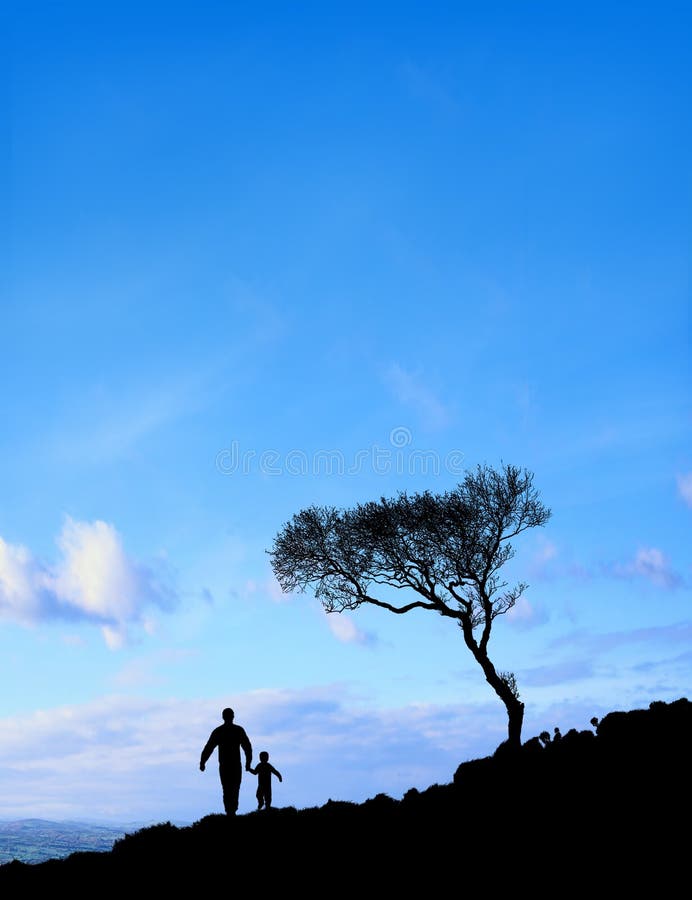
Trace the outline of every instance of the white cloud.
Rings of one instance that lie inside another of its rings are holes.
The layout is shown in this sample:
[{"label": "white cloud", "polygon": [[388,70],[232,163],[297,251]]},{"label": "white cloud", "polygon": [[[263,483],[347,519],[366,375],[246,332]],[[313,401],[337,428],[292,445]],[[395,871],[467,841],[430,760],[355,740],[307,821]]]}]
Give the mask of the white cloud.
[{"label": "white cloud", "polygon": [[45,574],[35,563],[29,551],[23,546],[9,544],[0,537],[0,614],[24,624],[30,624],[36,621],[40,615],[41,597],[45,582]]},{"label": "white cloud", "polygon": [[[230,705],[235,711],[235,721],[247,730],[256,757],[265,749],[284,777],[274,796],[276,806],[303,808],[325,804],[328,799],[361,802],[381,792],[398,799],[409,789],[449,783],[460,762],[489,755],[506,736],[506,713],[496,698],[486,703],[414,704],[380,710],[365,704],[343,685],[331,684],[294,691],[270,689],[213,697],[178,700],[150,700],[110,695],[83,705],[56,708],[0,719],[0,793],[4,817],[21,818],[84,819],[117,822],[191,822],[223,810],[215,755],[203,774],[198,769],[201,750],[211,730],[221,722],[221,709]],[[588,699],[575,697],[568,708],[528,704],[524,726],[525,739],[549,726],[588,728],[589,720],[610,710]],[[239,813],[255,809],[255,780],[245,775],[241,788]],[[629,698],[635,708],[659,697],[640,693]]]},{"label": "white cloud", "polygon": [[58,563],[52,566],[34,558],[26,548],[9,544],[0,538],[0,615],[25,625],[51,619],[66,618],[90,621],[100,626],[106,643],[113,650],[127,642],[127,626],[134,623],[151,630],[151,621],[144,612],[151,605],[166,609],[174,600],[172,592],[151,571],[130,558],[125,550],[120,536],[112,525],[101,521],[81,522],[68,518],[57,540],[60,556]]},{"label": "white cloud", "polygon": [[679,623],[603,633],[595,633],[587,630],[573,631],[553,640],[551,645],[551,649],[567,646],[574,650],[578,650],[581,658],[590,658],[613,649],[634,644],[643,644],[649,646],[676,647],[680,644],[689,646],[692,641],[692,622],[684,621]]},{"label": "white cloud", "polygon": [[623,565],[616,565],[613,571],[617,576],[626,578],[639,577],[645,578],[658,587],[673,589],[681,586],[683,582],[681,576],[672,569],[669,559],[660,549],[653,547],[645,547],[639,549],[636,554],[634,560]]},{"label": "white cloud", "polygon": [[592,660],[579,660],[567,661],[530,668],[523,670],[520,674],[520,683],[525,685],[542,687],[559,685],[592,678],[594,674],[594,666]]},{"label": "white cloud", "polygon": [[117,627],[103,625],[101,631],[105,642],[109,649],[114,650],[122,649],[125,645],[127,641],[127,633],[124,624]]},{"label": "white cloud", "polygon": [[136,567],[126,556],[120,537],[112,526],[102,521],[90,523],[78,522],[68,518],[58,539],[58,545],[64,556],[54,581],[55,592],[60,600],[79,609],[87,615],[110,620],[123,621],[132,618],[140,591],[140,579]]},{"label": "white cloud", "polygon": [[385,374],[385,378],[400,403],[413,409],[423,420],[428,427],[439,428],[449,424],[451,417],[450,412],[429,387],[423,383],[420,376],[407,371],[397,364],[392,364]]},{"label": "white cloud", "polygon": [[679,494],[688,506],[692,507],[692,472],[678,476],[677,481]]},{"label": "white cloud", "polygon": [[538,550],[536,551],[534,559],[539,564],[545,563],[556,557],[558,553],[557,546],[552,542],[546,539],[542,539]]},{"label": "white cloud", "polygon": [[[630,580],[644,579],[659,587],[671,590],[685,586],[685,582],[682,576],[674,570],[669,559],[663,551],[655,547],[640,547],[632,560],[620,563],[604,562],[592,567],[576,563],[560,566],[552,572],[553,576],[564,576],[576,581],[589,581],[598,576]],[[543,569],[536,565],[532,571],[540,577],[548,577],[548,568]]]},{"label": "white cloud", "polygon": [[342,613],[325,613],[328,626],[333,635],[342,643],[348,643],[367,644],[373,642],[373,637],[357,627],[351,618]]},{"label": "white cloud", "polygon": [[522,629],[532,628],[545,623],[548,618],[547,614],[543,608],[531,604],[525,597],[521,596],[507,613],[507,617],[513,626]]},{"label": "white cloud", "polygon": [[166,649],[129,659],[112,678],[112,684],[119,690],[138,690],[144,687],[164,685],[169,681],[169,677],[162,674],[162,670],[183,665],[195,659],[196,653],[190,650],[174,649]]},{"label": "white cloud", "polygon": [[284,593],[276,578],[272,575],[269,575],[261,580],[251,579],[246,580],[244,587],[244,595],[249,596],[255,595],[268,596],[273,602],[284,602],[290,599],[290,594]]},{"label": "white cloud", "polygon": [[[223,810],[215,756],[202,774],[198,767],[201,750],[211,730],[221,722],[221,709],[230,705],[252,741],[255,759],[265,749],[285,778],[276,790],[275,805],[302,808],[325,804],[328,799],[361,802],[381,792],[399,798],[410,788],[450,782],[460,761],[489,754],[506,736],[506,719],[501,704],[433,706],[421,703],[382,711],[359,705],[342,685],[330,685],[298,691],[266,690],[209,699],[159,701],[110,696],[82,706],[63,707],[0,720],[0,790],[4,816],[121,821],[192,821]],[[255,809],[254,779],[245,775],[241,789],[241,814]]]},{"label": "white cloud", "polygon": [[271,599],[277,602],[284,602],[290,598],[290,594],[285,593],[277,580],[274,576],[270,576],[265,583],[265,588]]},{"label": "white cloud", "polygon": [[558,549],[555,543],[542,537],[538,538],[537,546],[529,563],[529,567],[533,577],[545,580],[556,577],[558,570],[555,563],[558,557]]},{"label": "white cloud", "polygon": [[50,438],[50,453],[53,458],[69,463],[102,465],[126,457],[144,441],[159,431],[202,406],[209,390],[210,372],[183,373],[168,378],[153,386],[138,384],[116,391],[104,386],[90,391],[85,401],[81,394],[79,403],[61,417],[61,431]]}]

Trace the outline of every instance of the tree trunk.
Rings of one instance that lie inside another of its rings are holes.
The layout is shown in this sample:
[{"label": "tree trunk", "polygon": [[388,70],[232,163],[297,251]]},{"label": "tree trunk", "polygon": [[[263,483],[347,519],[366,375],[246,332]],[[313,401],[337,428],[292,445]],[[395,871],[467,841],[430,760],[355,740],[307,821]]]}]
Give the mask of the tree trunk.
[{"label": "tree trunk", "polygon": [[510,701],[504,700],[508,716],[508,745],[519,748],[521,745],[521,735],[523,723],[524,711],[524,704],[514,697]]},{"label": "tree trunk", "polygon": [[507,747],[519,749],[521,746],[521,736],[524,713],[524,705],[518,698],[516,691],[509,682],[499,675],[485,650],[485,645],[481,646],[475,639],[470,618],[463,616],[460,620],[465,643],[482,669],[487,682],[491,686],[506,708],[508,719],[508,734]]},{"label": "tree trunk", "polygon": [[508,734],[507,747],[519,749],[521,745],[521,737],[524,713],[524,705],[510,686],[497,672],[491,661],[471,636],[471,640],[465,641],[483,670],[486,680],[501,700],[506,708],[508,719]]}]

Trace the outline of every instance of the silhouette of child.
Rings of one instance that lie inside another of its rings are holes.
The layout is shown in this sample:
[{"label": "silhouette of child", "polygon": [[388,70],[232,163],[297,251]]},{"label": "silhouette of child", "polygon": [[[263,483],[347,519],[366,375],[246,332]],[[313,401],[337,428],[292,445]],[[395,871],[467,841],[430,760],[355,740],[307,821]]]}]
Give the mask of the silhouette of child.
[{"label": "silhouette of child", "polygon": [[249,771],[258,776],[258,785],[256,793],[256,797],[258,802],[258,810],[263,808],[270,809],[272,800],[272,793],[271,778],[273,773],[282,783],[282,777],[279,771],[272,766],[269,762],[269,754],[265,750],[259,753],[260,761],[255,768],[250,768]]}]

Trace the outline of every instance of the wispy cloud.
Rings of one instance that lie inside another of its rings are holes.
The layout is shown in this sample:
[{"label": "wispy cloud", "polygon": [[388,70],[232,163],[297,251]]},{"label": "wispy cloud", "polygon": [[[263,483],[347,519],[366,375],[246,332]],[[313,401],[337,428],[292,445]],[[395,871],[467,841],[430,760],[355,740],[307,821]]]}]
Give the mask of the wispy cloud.
[{"label": "wispy cloud", "polygon": [[[411,788],[450,783],[460,762],[490,755],[506,736],[506,717],[500,703],[414,704],[385,709],[372,708],[344,684],[329,684],[295,691],[267,689],[210,698],[163,700],[108,695],[85,705],[52,708],[0,720],[0,787],[4,814],[11,817],[82,818],[116,822],[193,822],[209,814],[222,812],[221,791],[216,766],[209,765],[203,774],[198,767],[200,752],[212,728],[221,723],[221,709],[230,705],[252,741],[255,759],[265,749],[284,776],[275,793],[276,806],[312,807],[334,800],[361,802],[380,793],[399,799]],[[527,705],[525,737],[554,726],[588,728],[591,716],[600,717],[611,709],[585,697],[546,706]],[[565,683],[587,673],[575,664],[533,669],[534,684]],[[241,787],[239,813],[255,809],[255,780],[245,775]],[[641,706],[642,695],[637,694],[632,705]]]},{"label": "wispy cloud", "polygon": [[412,96],[421,101],[435,111],[449,116],[458,114],[460,109],[459,105],[452,93],[443,82],[443,77],[439,72],[435,73],[416,62],[408,61],[401,66],[399,71],[403,81]]},{"label": "wispy cloud", "polygon": [[365,645],[370,645],[376,643],[376,638],[373,634],[363,631],[356,626],[352,619],[343,613],[335,613],[327,614],[325,613],[328,626],[331,632],[336,639],[343,643],[353,643]]},{"label": "wispy cloud", "polygon": [[507,612],[507,618],[513,627],[524,630],[539,626],[548,621],[548,616],[547,612],[543,606],[531,604],[526,598],[522,596],[517,601],[513,607]]},{"label": "wispy cloud", "polygon": [[542,578],[549,577],[551,569],[559,555],[557,545],[553,542],[543,537],[539,536],[537,549],[534,551],[533,556],[529,563],[530,570],[534,576]]},{"label": "wispy cloud", "polygon": [[208,400],[210,376],[205,371],[166,379],[157,384],[139,385],[116,389],[103,386],[93,388],[75,402],[74,408],[64,411],[60,430],[49,439],[48,453],[60,463],[100,464],[109,463],[125,458],[133,452],[148,438],[164,427],[201,408]]},{"label": "wispy cloud", "polygon": [[634,672],[663,672],[665,675],[674,669],[680,669],[687,672],[692,668],[692,650],[661,660],[646,661],[637,664],[632,667]]},{"label": "wispy cloud", "polygon": [[685,503],[692,508],[692,472],[677,476],[677,485],[679,494]]},{"label": "wispy cloud", "polygon": [[529,570],[533,577],[547,581],[561,578],[582,582],[597,578],[614,578],[628,580],[643,580],[666,590],[674,590],[685,586],[685,578],[675,570],[670,559],[659,547],[640,547],[631,559],[617,562],[608,561],[597,564],[586,564],[561,559],[556,546],[547,540],[539,547],[529,565]]},{"label": "wispy cloud", "polygon": [[[39,815],[51,818],[87,818],[117,821],[194,821],[206,815],[222,811],[220,786],[215,765],[200,773],[198,766],[200,752],[212,728],[221,723],[221,709],[230,705],[252,741],[255,759],[266,748],[285,778],[274,796],[277,805],[301,808],[326,803],[328,799],[361,802],[382,792],[398,798],[409,789],[450,782],[460,761],[489,754],[504,739],[506,726],[500,705],[413,705],[385,710],[366,708],[341,684],[295,691],[266,690],[209,699],[159,701],[109,696],[86,705],[62,707],[0,720],[0,785],[4,814],[18,817]],[[241,788],[241,813],[254,809],[254,780],[246,775]]]},{"label": "wispy cloud", "polygon": [[25,625],[34,623],[41,615],[47,598],[49,577],[47,572],[35,563],[28,549],[22,546],[9,544],[0,537],[0,612],[6,617]]},{"label": "wispy cloud", "polygon": [[66,619],[88,621],[98,625],[108,646],[117,649],[127,641],[129,625],[136,624],[147,630],[152,626],[146,611],[151,607],[168,610],[176,603],[175,593],[155,570],[136,561],[126,553],[121,537],[112,525],[102,521],[80,522],[68,517],[57,539],[60,557],[55,566],[36,559],[27,548],[9,543],[0,538],[0,615],[24,625],[35,625],[45,620]]},{"label": "wispy cloud", "polygon": [[168,679],[164,672],[172,668],[191,661],[196,655],[193,651],[180,649],[170,650],[161,651],[133,659],[127,662],[113,678],[112,682],[117,689],[129,689],[152,685],[161,685],[167,683]]},{"label": "wispy cloud", "polygon": [[660,549],[653,547],[641,547],[636,553],[634,559],[623,564],[615,564],[610,567],[610,572],[617,577],[626,579],[643,578],[649,581],[656,586],[669,590],[681,587],[684,583],[682,576],[673,570],[669,559]]},{"label": "wispy cloud", "polygon": [[594,668],[591,662],[583,660],[577,660],[530,668],[522,671],[520,677],[521,683],[528,686],[539,687],[551,686],[569,683],[593,677],[594,673]]},{"label": "wispy cloud", "polygon": [[269,574],[261,579],[249,579],[245,582],[242,593],[246,596],[256,595],[269,597],[273,601],[277,603],[285,602],[289,600],[291,595],[283,592],[280,585],[273,574]]},{"label": "wispy cloud", "polygon": [[385,371],[385,380],[394,394],[398,402],[414,411],[422,420],[426,426],[435,429],[447,426],[452,418],[450,411],[429,386],[424,381],[420,374],[407,371],[398,364],[393,364]]},{"label": "wispy cloud", "polygon": [[579,650],[581,654],[592,656],[598,653],[629,645],[642,643],[647,645],[672,646],[692,643],[692,621],[682,621],[680,623],[621,631],[607,632],[600,634],[585,630],[571,632],[555,639],[550,645],[553,649],[568,646]]}]

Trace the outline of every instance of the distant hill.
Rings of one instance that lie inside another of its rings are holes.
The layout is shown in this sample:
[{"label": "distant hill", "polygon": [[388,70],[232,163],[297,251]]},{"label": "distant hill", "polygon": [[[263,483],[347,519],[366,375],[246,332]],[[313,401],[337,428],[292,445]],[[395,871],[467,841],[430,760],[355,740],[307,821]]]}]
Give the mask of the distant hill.
[{"label": "distant hill", "polygon": [[600,895],[607,891],[678,890],[678,881],[689,882],[690,749],[692,745],[692,703],[683,698],[672,703],[654,702],[648,709],[609,713],[594,728],[566,733],[559,742],[531,738],[516,752],[500,746],[493,756],[461,763],[448,784],[410,790],[399,802],[382,793],[362,804],[330,801],[323,806],[298,810],[292,807],[228,817],[212,814],[185,828],[162,822],[117,839],[109,852],[81,852],[35,865],[13,862],[0,866],[0,890],[63,889],[78,897],[104,888],[126,890],[130,898],[165,890],[172,898],[194,892],[244,891],[264,897],[267,892],[314,897],[357,892],[365,898],[380,894],[442,891],[473,895],[518,889],[571,896],[581,890]]},{"label": "distant hill", "polygon": [[135,822],[116,825],[74,821],[53,821],[36,818],[14,820],[0,820],[0,865],[16,860],[27,863],[36,864],[50,859],[63,858],[75,852],[102,852],[111,850],[116,840],[148,826],[151,823]]},{"label": "distant hill", "polygon": [[63,858],[75,852],[86,851],[102,852],[111,850],[116,840],[124,837],[127,833],[138,830],[138,826],[117,828],[80,822],[56,822],[40,819],[24,819],[11,821],[0,821],[0,864],[4,864],[16,859],[26,863],[36,864],[52,858]]}]

